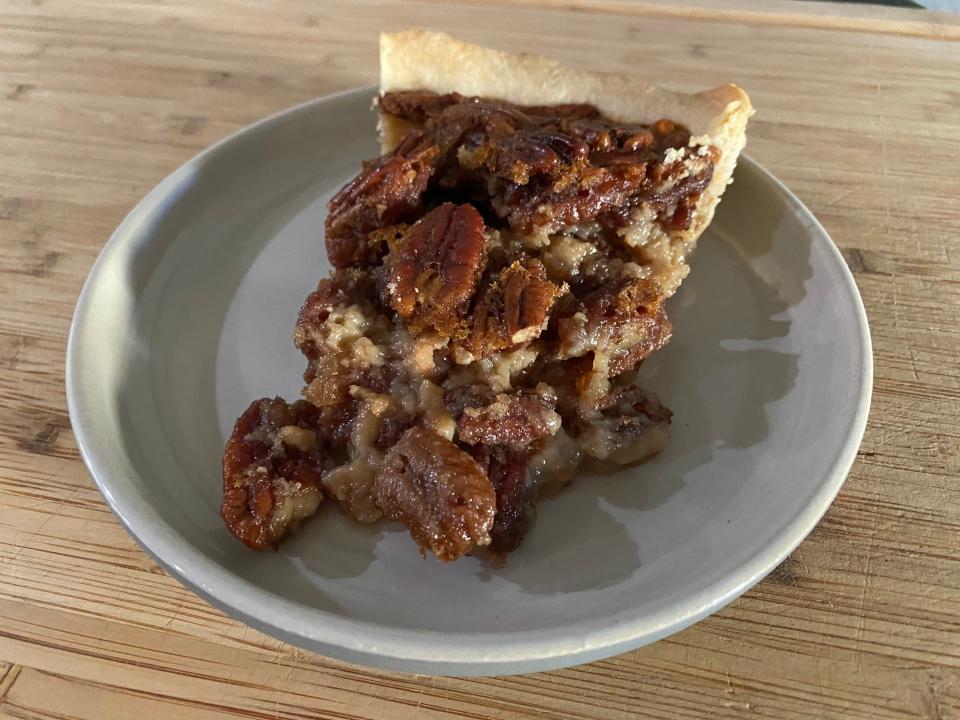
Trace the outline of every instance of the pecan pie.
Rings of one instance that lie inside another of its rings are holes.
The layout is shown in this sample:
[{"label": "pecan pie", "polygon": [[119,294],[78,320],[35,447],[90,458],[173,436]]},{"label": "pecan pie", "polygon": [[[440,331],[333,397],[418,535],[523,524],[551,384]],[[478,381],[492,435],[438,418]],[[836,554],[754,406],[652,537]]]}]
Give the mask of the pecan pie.
[{"label": "pecan pie", "polygon": [[329,204],[324,237],[333,272],[308,296],[297,318],[293,341],[306,357],[304,399],[289,405],[281,398],[256,400],[238,420],[224,453],[222,517],[234,536],[253,548],[273,547],[327,498],[358,523],[394,520],[406,526],[419,549],[445,562],[476,553],[497,562],[519,545],[532,523],[538,498],[568,485],[583,460],[628,465],[663,449],[672,413],[635,381],[635,369],[672,336],[664,304],[689,271],[685,260],[710,220],[744,143],[751,103],[739,88],[728,86],[695,95],[674,94],[629,78],[566,69],[541,58],[508,54],[464,44],[442,34],[412,31],[381,36],[381,157],[369,160]]}]

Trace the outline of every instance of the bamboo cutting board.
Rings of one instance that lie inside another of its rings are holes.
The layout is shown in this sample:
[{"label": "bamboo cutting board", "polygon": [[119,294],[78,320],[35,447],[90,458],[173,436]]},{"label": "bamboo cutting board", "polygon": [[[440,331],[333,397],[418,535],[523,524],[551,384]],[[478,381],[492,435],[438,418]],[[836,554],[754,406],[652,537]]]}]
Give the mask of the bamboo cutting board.
[{"label": "bamboo cutting board", "polygon": [[[960,718],[960,23],[953,17],[917,11],[816,3],[687,0],[677,3],[559,0],[468,2],[427,0],[401,5],[372,2],[93,2],[7,0],[0,5],[0,672],[0,717],[5,718],[452,718]],[[265,115],[322,94],[376,81],[376,31],[426,25],[495,46],[541,52],[589,68],[647,73],[663,84],[690,90],[734,80],[746,87],[759,111],[751,125],[748,152],[787,183],[825,224],[855,273],[871,321],[876,367],[873,409],[858,460],[836,502],[808,539],[775,572],[731,606],[672,638],[616,658],[562,671],[492,679],[418,678],[357,668],[300,651],[230,620],[164,574],[130,539],[107,508],[79,459],[66,414],[63,371],[66,336],[76,296],[97,252],[127,211],[160,179],[203,147]]]}]

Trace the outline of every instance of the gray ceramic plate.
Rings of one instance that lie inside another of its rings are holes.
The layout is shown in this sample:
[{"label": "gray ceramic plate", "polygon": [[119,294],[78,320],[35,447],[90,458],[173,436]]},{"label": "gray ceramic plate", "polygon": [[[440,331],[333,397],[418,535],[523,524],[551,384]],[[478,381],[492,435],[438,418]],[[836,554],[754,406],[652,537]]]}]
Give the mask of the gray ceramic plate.
[{"label": "gray ceramic plate", "polygon": [[204,152],[168,177],[133,210],[106,245],[79,298],[70,338],[67,381],[71,420],[86,463],[105,497],[130,532],[169,571],[213,604],[255,627],[302,647],[341,659],[409,671],[449,674],[497,674],[560,667],[611,655],[660,639],[723,607],[775,567],[811,530],[837,493],[853,460],[866,423],[873,369],[867,323],[857,289],[837,250],[819,223],[782,184],[745,157],[709,232],[701,239],[690,276],[668,307],[676,329],[672,342],[643,366],[648,382],[675,412],[671,443],[658,458],[614,476],[581,478],[567,493],[541,504],[536,525],[503,570],[494,570],[469,557],[449,566],[421,559],[406,532],[396,526],[358,527],[328,506],[277,552],[253,553],[231,538],[218,519],[221,451],[233,420],[253,398],[277,393],[296,398],[304,362],[289,340],[297,308],[328,269],[322,238],[325,202],[377,150],[369,89],[317,100],[262,121]]}]

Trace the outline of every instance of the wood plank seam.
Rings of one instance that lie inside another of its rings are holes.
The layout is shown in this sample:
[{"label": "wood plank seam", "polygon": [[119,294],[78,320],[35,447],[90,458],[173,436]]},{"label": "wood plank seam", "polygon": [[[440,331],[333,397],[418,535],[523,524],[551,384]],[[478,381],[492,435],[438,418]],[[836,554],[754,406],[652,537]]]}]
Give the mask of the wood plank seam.
[{"label": "wood plank seam", "polygon": [[3,701],[21,673],[22,666],[18,664],[11,664],[0,680],[0,707],[2,707]]}]

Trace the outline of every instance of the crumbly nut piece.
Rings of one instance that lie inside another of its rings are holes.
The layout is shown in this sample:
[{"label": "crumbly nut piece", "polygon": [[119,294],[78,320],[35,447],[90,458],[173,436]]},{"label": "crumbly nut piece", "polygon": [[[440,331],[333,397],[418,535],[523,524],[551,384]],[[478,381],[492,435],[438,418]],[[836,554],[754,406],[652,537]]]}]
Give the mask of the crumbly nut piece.
[{"label": "crumbly nut piece", "polygon": [[[630,278],[605,286],[587,295],[573,314],[558,319],[558,332],[560,340],[558,355],[560,359],[581,357],[592,351],[595,355],[594,369],[602,372],[607,377],[613,377],[636,366],[639,362],[664,345],[671,336],[672,328],[663,307],[664,298],[653,281]],[[598,367],[597,359],[602,362],[602,367]]]},{"label": "crumbly nut piece", "polygon": [[341,510],[347,515],[358,522],[368,524],[379,520],[384,515],[375,502],[374,488],[376,468],[367,458],[359,458],[329,471],[323,476],[322,483],[327,492],[336,499]]},{"label": "crumbly nut piece", "polygon": [[376,476],[375,495],[377,504],[388,518],[400,522],[407,527],[423,554],[429,550],[441,561],[455,560],[475,547],[489,544],[496,506],[496,496],[490,481],[475,460],[451,442],[423,428],[413,427],[406,431],[396,445],[388,451]]},{"label": "crumbly nut piece", "polygon": [[220,514],[229,530],[240,540],[254,549],[273,547],[304,519],[314,514],[322,500],[321,476],[330,465],[324,438],[319,436],[319,422],[317,409],[302,399],[290,405],[280,398],[263,398],[252,403],[237,421],[225,449],[223,461],[223,496]]},{"label": "crumbly nut piece", "polygon": [[336,406],[344,402],[352,384],[382,392],[386,392],[399,371],[382,342],[392,326],[390,321],[370,299],[376,297],[375,285],[369,275],[361,271],[347,270],[338,272],[320,282],[316,290],[308,296],[300,311],[294,334],[294,342],[309,361],[304,376],[307,385],[304,394],[309,401],[321,408]]},{"label": "crumbly nut piece", "polygon": [[463,347],[475,358],[485,357],[495,352],[526,344],[540,336],[544,329],[554,303],[566,290],[565,286],[558,286],[550,281],[541,262],[533,259],[523,262],[517,261],[498,273],[483,293],[474,309],[469,337],[463,342]]},{"label": "crumbly nut piece", "polygon": [[407,230],[400,240],[395,260],[390,265],[385,294],[390,305],[414,332],[431,328],[445,335],[458,335],[484,266],[485,239],[483,218],[471,205],[444,203],[427,214]]},{"label": "crumbly nut piece", "polygon": [[630,385],[613,390],[601,408],[600,416],[585,424],[579,436],[580,445],[588,455],[618,464],[627,464],[637,462],[659,452],[666,445],[672,412],[664,406],[655,395],[635,385]]},{"label": "crumbly nut piece", "polygon": [[414,220],[422,207],[422,196],[434,171],[439,151],[435,144],[421,134],[412,133],[389,154],[365,164],[362,172],[331,199],[325,227],[325,235],[328,257],[335,268],[348,268],[358,264],[367,265],[376,262],[375,248],[368,246],[368,237],[371,232],[389,226]]},{"label": "crumbly nut piece", "polygon": [[551,278],[557,278],[569,282],[573,285],[573,281],[578,280],[591,260],[602,257],[605,259],[606,255],[601,255],[601,250],[593,238],[587,239],[566,235],[558,235],[550,239],[550,243],[545,249],[541,257]]},{"label": "crumbly nut piece", "polygon": [[499,393],[493,401],[480,407],[468,407],[464,409],[457,422],[457,437],[461,442],[471,445],[499,445],[520,449],[554,434],[560,429],[561,419],[554,409],[556,398],[545,394],[525,392],[517,392],[510,394]]},{"label": "crumbly nut piece", "polygon": [[350,422],[350,432],[347,438],[347,448],[350,459],[364,459],[378,461],[381,453],[381,443],[384,421],[388,418],[394,418],[401,422],[407,415],[402,407],[388,394],[355,385],[350,387],[350,396],[356,403],[356,410]]}]

